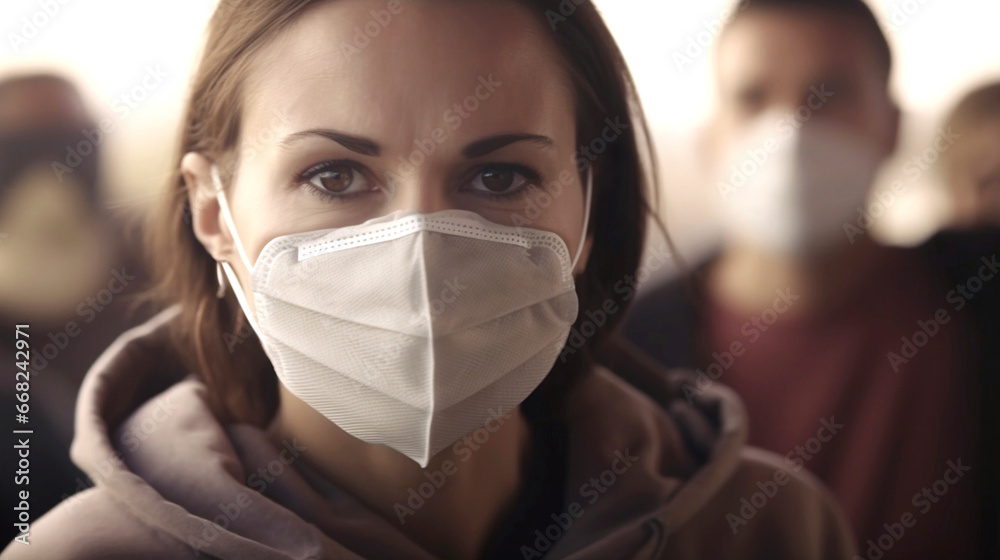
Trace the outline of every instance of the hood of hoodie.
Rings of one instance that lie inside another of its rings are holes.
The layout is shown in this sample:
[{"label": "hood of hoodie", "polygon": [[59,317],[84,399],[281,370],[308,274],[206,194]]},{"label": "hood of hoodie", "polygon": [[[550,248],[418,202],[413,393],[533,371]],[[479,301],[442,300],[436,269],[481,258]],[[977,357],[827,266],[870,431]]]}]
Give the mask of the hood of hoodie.
[{"label": "hood of hoodie", "polygon": [[[93,482],[139,522],[203,555],[228,559],[386,558],[431,560],[436,558],[401,532],[393,522],[380,517],[346,493],[333,488],[319,489],[304,464],[295,464],[300,450],[294,440],[278,448],[260,428],[246,424],[224,425],[209,410],[206,385],[181,366],[168,341],[168,324],[179,311],[175,306],[122,335],[91,368],[80,391],[71,457]],[[684,373],[661,370],[646,358],[622,347],[609,352],[594,371],[573,388],[567,400],[568,456],[564,501],[580,503],[584,510],[545,553],[545,558],[590,559],[623,558],[660,558],[669,535],[699,512],[738,467],[746,437],[744,410],[738,398],[723,387],[710,386],[689,402],[680,387],[692,379]],[[580,493],[587,481],[625,462],[629,468],[596,499]]]}]

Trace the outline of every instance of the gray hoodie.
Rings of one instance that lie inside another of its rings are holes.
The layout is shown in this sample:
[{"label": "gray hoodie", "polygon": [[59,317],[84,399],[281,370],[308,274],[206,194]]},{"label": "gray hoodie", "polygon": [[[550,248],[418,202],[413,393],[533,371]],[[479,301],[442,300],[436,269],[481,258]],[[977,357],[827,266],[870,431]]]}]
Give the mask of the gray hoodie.
[{"label": "gray hoodie", "polygon": [[[71,497],[31,525],[28,546],[14,541],[0,555],[0,559],[136,559],[215,558],[240,560],[343,559],[432,560],[436,557],[400,532],[398,520],[381,518],[353,497],[320,478],[299,460],[300,446],[293,440],[278,448],[261,428],[245,424],[222,425],[207,406],[205,383],[182,369],[166,338],[168,324],[178,309],[172,308],[122,335],[90,369],[79,395],[71,457],[95,485]],[[812,476],[773,455],[745,446],[747,427],[742,405],[733,393],[720,386],[697,386],[695,398],[687,399],[696,382],[684,372],[664,371],[623,345],[571,390],[568,400],[567,467],[563,509],[521,546],[522,558],[571,559],[851,559],[855,549],[848,528],[829,494]]]}]

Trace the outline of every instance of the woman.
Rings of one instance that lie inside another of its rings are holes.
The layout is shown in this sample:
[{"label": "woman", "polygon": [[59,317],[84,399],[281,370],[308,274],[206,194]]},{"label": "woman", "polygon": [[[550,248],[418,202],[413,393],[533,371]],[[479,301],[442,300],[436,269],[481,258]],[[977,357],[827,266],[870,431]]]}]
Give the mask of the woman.
[{"label": "woman", "polygon": [[622,57],[592,4],[578,1],[412,2],[231,0],[219,5],[194,83],[174,179],[151,245],[166,310],[144,326],[127,333],[95,364],[81,393],[73,458],[97,483],[36,523],[30,548],[11,544],[3,558],[390,558],[849,558],[849,536],[827,494],[814,481],[784,472],[773,458],[744,449],[743,409],[730,392],[710,387],[684,400],[685,374],[667,374],[614,342],[612,334],[633,292],[641,249],[654,179],[642,115]]}]

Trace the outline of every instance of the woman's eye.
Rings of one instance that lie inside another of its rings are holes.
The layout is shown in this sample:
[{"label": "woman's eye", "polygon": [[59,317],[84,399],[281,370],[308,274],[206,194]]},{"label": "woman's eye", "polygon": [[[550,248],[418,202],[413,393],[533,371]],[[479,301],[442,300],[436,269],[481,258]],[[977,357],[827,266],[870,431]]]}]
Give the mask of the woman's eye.
[{"label": "woman's eye", "polygon": [[528,178],[522,173],[511,167],[500,166],[485,169],[477,174],[470,184],[472,190],[493,195],[505,195],[512,194],[522,189],[528,182]]},{"label": "woman's eye", "polygon": [[367,179],[363,173],[355,167],[347,164],[329,164],[308,174],[304,177],[311,186],[331,194],[340,195],[351,194],[371,189]]}]

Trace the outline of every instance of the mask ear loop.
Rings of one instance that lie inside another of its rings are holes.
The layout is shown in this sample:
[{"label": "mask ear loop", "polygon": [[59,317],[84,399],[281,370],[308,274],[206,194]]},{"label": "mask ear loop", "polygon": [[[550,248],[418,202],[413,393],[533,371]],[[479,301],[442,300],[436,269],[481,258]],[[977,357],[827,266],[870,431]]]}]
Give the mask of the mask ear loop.
[{"label": "mask ear loop", "polygon": [[227,284],[227,280],[224,274],[221,261],[217,261],[216,273],[217,277],[218,288],[215,296],[219,299],[223,299],[225,296]]},{"label": "mask ear loop", "polygon": [[585,198],[585,206],[583,228],[578,247],[570,268],[571,272],[575,269],[578,262],[581,257],[586,242],[586,238],[588,230],[591,209],[593,186],[593,166],[589,166],[587,173],[587,180]]},{"label": "mask ear loop", "polygon": [[[233,238],[238,252],[248,271],[252,274],[253,268],[247,257],[234,224],[225,193],[217,167],[213,164],[211,168],[211,173],[216,197],[219,202],[221,213]],[[226,260],[221,260],[216,263],[224,272],[245,315],[254,331],[261,338],[261,334],[247,301],[244,290],[230,264]],[[220,294],[223,289],[220,284]]]}]

